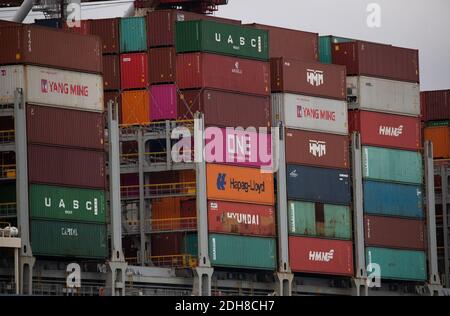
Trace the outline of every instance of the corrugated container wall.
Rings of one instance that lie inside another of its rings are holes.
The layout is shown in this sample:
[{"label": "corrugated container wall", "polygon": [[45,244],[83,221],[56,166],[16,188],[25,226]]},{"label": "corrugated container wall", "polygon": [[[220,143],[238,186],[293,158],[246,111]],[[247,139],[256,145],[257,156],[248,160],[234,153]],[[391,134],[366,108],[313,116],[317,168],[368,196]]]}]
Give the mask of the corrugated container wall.
[{"label": "corrugated container wall", "polygon": [[139,90],[137,91],[126,91],[122,93],[122,124],[126,125],[130,125],[143,124],[150,122],[150,99],[149,94],[147,90]]},{"label": "corrugated container wall", "polygon": [[319,60],[321,63],[332,64],[332,53],[333,43],[342,43],[354,41],[351,39],[333,36],[320,36],[319,39]]},{"label": "corrugated container wall", "polygon": [[426,127],[424,130],[424,139],[433,142],[433,154],[434,158],[439,159],[445,159],[450,158],[450,126],[438,126],[436,127]]},{"label": "corrugated container wall", "polygon": [[121,88],[120,75],[120,57],[117,55],[103,55],[103,77],[104,89],[105,91],[112,90],[118,90]]},{"label": "corrugated container wall", "polygon": [[178,116],[177,109],[178,93],[176,85],[172,84],[170,85],[159,85],[151,86],[150,90],[151,104],[150,117],[151,121],[168,120],[176,120]]},{"label": "corrugated container wall", "polygon": [[148,58],[147,53],[134,53],[132,54],[123,54],[120,56],[121,88],[124,89],[141,89],[146,88],[149,84],[149,79]]},{"label": "corrugated container wall", "polygon": [[96,35],[100,37],[102,42],[102,50],[103,54],[117,54],[120,52],[119,31],[119,23],[120,19],[116,18],[109,19],[96,19],[90,21],[90,30],[91,34]]},{"label": "corrugated container wall", "polygon": [[441,90],[437,91],[427,91],[421,93],[425,115],[424,118],[425,121],[450,120],[450,90]]},{"label": "corrugated container wall", "polygon": [[120,19],[120,53],[141,52],[147,50],[147,30],[145,17],[126,17]]},{"label": "corrugated container wall", "polygon": [[161,48],[154,48],[149,50],[148,57],[150,82],[151,84],[168,83],[172,83],[176,81],[176,55],[175,48],[171,47],[165,47]]}]

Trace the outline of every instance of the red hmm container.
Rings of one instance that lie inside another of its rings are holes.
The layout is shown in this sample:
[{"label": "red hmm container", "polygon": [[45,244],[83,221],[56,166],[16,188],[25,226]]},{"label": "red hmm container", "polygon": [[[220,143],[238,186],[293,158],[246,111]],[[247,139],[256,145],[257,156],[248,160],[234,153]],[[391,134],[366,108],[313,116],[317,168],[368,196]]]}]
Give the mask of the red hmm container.
[{"label": "red hmm container", "polygon": [[177,81],[180,89],[186,89],[207,88],[265,96],[270,96],[270,70],[269,63],[265,62],[205,53],[192,53],[190,54],[181,54],[177,55]]},{"label": "red hmm container", "polygon": [[153,84],[172,83],[176,81],[176,52],[174,47],[165,47],[161,48],[154,48],[149,50],[149,69],[150,83]]},{"label": "red hmm container", "polygon": [[344,169],[348,169],[350,166],[349,149],[349,140],[347,136],[338,135],[314,132],[310,132],[298,130],[288,129],[286,131],[286,162],[292,164],[297,164],[314,166],[327,168]]},{"label": "red hmm container", "polygon": [[320,97],[335,99],[346,100],[347,96],[346,91],[346,71],[345,66],[328,64],[324,64],[316,62],[306,62],[283,58],[271,59],[271,83],[272,92],[288,92],[298,94]]},{"label": "red hmm container", "polygon": [[396,115],[365,111],[349,111],[349,127],[351,132],[358,131],[361,135],[361,143],[364,145],[386,147],[417,151],[421,148],[421,131],[420,118],[406,116]]},{"label": "red hmm container", "polygon": [[429,121],[450,120],[450,90],[440,90],[436,91],[427,91],[421,93],[421,105],[423,105],[423,113],[424,121]]},{"label": "red hmm container", "polygon": [[208,219],[209,231],[215,233],[233,234],[255,236],[275,236],[276,232],[275,221],[275,210],[273,206],[256,205],[250,204],[225,202],[219,201],[208,201]]},{"label": "red hmm container", "polygon": [[293,272],[299,272],[317,274],[353,276],[354,271],[353,262],[353,248],[352,241],[331,240],[323,239],[289,236],[289,249],[290,265]]},{"label": "red hmm container", "polygon": [[403,249],[426,250],[425,222],[420,220],[406,219],[392,217],[374,216],[364,216],[365,236],[365,244],[370,246]]},{"label": "red hmm container", "polygon": [[27,137],[29,143],[45,144],[72,147],[88,149],[104,150],[104,115],[101,113],[64,109],[51,107],[27,104]]},{"label": "red hmm container", "polygon": [[206,126],[230,127],[241,127],[245,128],[252,127],[265,127],[270,128],[271,124],[270,97],[255,96],[214,90],[186,90],[179,93],[178,108],[178,118],[182,120],[193,119],[193,115],[198,111],[204,113],[205,123]]},{"label": "red hmm container", "polygon": [[103,75],[104,89],[105,91],[116,90],[120,90],[121,85],[120,84],[120,57],[117,55],[103,55]]},{"label": "red hmm container", "polygon": [[102,54],[117,54],[120,52],[119,35],[119,18],[109,18],[111,19],[106,19],[90,20],[90,30],[91,34],[96,35],[100,37],[102,42]]},{"label": "red hmm container", "polygon": [[359,41],[345,43],[333,44],[332,51],[333,64],[344,65],[347,67],[347,75],[351,76],[356,75],[363,75],[373,77],[377,77],[400,81],[404,81],[417,83],[420,82],[419,77],[419,55],[418,50],[396,47],[389,45]]},{"label": "red hmm container", "polygon": [[146,53],[134,53],[130,54],[124,54],[120,55],[120,60],[121,68],[120,66],[121,76],[121,87],[123,90],[132,89],[138,89],[145,88],[149,85],[148,72],[148,58]]},{"label": "red hmm container", "polygon": [[0,42],[9,44],[3,45],[0,57],[0,64],[4,65],[9,64],[28,64],[92,73],[102,73],[102,66],[101,43],[100,38],[96,36],[88,36],[80,34],[71,33],[60,30],[32,25],[21,25],[17,26],[7,26],[0,28]]},{"label": "red hmm container", "polygon": [[270,26],[258,24],[249,24],[247,25],[255,28],[269,31],[269,40],[270,58],[278,58],[283,57],[291,59],[307,61],[308,62],[314,62],[318,60],[319,53],[318,52],[318,42],[319,38],[317,33],[306,32],[302,31]]},{"label": "red hmm container", "polygon": [[101,189],[105,189],[106,185],[105,158],[105,153],[100,151],[93,151],[77,149],[35,145],[28,145],[28,175],[30,183],[35,183],[75,187]]}]

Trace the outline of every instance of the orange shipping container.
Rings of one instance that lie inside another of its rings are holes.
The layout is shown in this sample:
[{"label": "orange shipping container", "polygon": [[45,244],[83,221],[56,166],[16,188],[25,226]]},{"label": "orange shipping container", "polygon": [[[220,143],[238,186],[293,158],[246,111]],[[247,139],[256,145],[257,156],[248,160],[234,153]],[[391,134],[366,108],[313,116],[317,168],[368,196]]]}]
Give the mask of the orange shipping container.
[{"label": "orange shipping container", "polygon": [[179,219],[181,217],[180,198],[176,197],[171,198],[166,198],[156,199],[152,201],[151,211],[153,220],[175,219]]},{"label": "orange shipping container", "polygon": [[140,90],[136,91],[126,91],[122,93],[122,124],[127,125],[133,125],[144,124],[149,123],[150,119],[150,100],[148,91],[144,90]]},{"label": "orange shipping container", "polygon": [[262,173],[260,169],[256,169],[213,164],[207,164],[207,193],[208,199],[259,204],[270,205],[274,205],[275,200],[274,193],[274,178],[273,174]]},{"label": "orange shipping container", "polygon": [[425,128],[425,132],[424,133],[425,139],[433,142],[433,152],[434,158],[443,158],[447,159],[450,158],[450,127],[446,126],[440,126],[436,127],[429,127]]}]

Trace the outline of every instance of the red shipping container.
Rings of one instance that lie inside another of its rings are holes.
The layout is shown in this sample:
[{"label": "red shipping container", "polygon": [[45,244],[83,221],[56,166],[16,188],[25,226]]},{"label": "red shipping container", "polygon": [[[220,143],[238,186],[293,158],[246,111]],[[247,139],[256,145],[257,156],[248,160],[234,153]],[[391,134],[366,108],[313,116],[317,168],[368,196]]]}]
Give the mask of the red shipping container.
[{"label": "red shipping container", "polygon": [[347,96],[346,91],[346,70],[344,66],[328,64],[323,64],[316,62],[306,62],[283,58],[271,59],[271,83],[272,92],[288,92],[298,94],[335,99],[346,100]]},{"label": "red shipping container", "polygon": [[424,121],[429,121],[450,120],[450,90],[439,90],[437,91],[431,91],[421,92],[421,104],[423,107],[422,114],[424,118]]},{"label": "red shipping container", "polygon": [[331,240],[289,236],[289,250],[290,264],[292,271],[297,272],[332,275],[353,276],[354,271],[353,262],[353,248],[352,241]]},{"label": "red shipping container", "polygon": [[33,105],[27,104],[27,137],[29,143],[44,144],[100,150],[105,151],[104,138],[104,115],[100,113],[73,110],[50,107]]},{"label": "red shipping container", "polygon": [[120,90],[121,85],[120,84],[120,59],[118,55],[103,55],[103,75],[104,89],[105,91],[116,90]]},{"label": "red shipping container", "polygon": [[204,113],[205,122],[205,126],[236,127],[240,126],[244,128],[253,127],[265,127],[270,128],[271,124],[271,118],[270,97],[254,96],[214,90],[186,90],[179,93],[178,108],[178,118],[182,120],[188,119],[189,120],[193,119],[193,115],[198,111]]},{"label": "red shipping container", "polygon": [[396,47],[389,45],[359,41],[345,43],[333,44],[332,51],[333,64],[344,65],[347,67],[347,73],[349,76],[356,75],[364,75],[372,77],[377,77],[400,81],[414,82],[419,83],[419,57],[418,50]]},{"label": "red shipping container", "polygon": [[149,69],[150,83],[153,84],[168,83],[172,83],[176,81],[176,52],[174,47],[165,47],[163,48],[154,48],[149,50]]},{"label": "red shipping container", "polygon": [[28,145],[28,175],[30,183],[34,183],[75,187],[81,187],[99,189],[105,189],[106,185],[105,152],[66,148],[35,145]]},{"label": "red shipping container", "polygon": [[119,38],[119,24],[120,18],[109,18],[111,19],[106,19],[90,20],[90,30],[91,34],[96,35],[100,37],[102,42],[102,50],[103,54],[118,54],[120,49]]},{"label": "red shipping container", "polygon": [[208,201],[208,219],[209,231],[213,233],[218,233],[233,234],[255,236],[275,236],[276,232],[275,221],[275,210],[273,206],[256,205],[252,204],[236,203],[217,201]]},{"label": "red shipping container", "polygon": [[81,20],[80,22],[79,20],[80,26],[77,26],[69,27],[66,22],[62,24],[64,30],[69,32],[81,34],[86,35],[91,34],[90,26],[92,20]]},{"label": "red shipping container", "polygon": [[269,63],[265,62],[205,53],[192,53],[190,54],[181,54],[177,55],[177,81],[180,89],[185,89],[208,88],[266,96],[270,96],[270,70]]},{"label": "red shipping container", "polygon": [[421,134],[420,119],[413,117],[396,115],[365,111],[349,111],[349,127],[351,132],[358,131],[361,135],[361,141],[363,145],[386,147],[417,151],[421,148]]},{"label": "red shipping container", "polygon": [[288,129],[286,131],[286,162],[292,164],[297,164],[314,166],[327,168],[344,169],[349,169],[350,165],[349,150],[349,140],[347,136],[338,135],[314,132],[310,132],[298,130]]},{"label": "red shipping container", "polygon": [[[153,234],[151,237],[151,254],[153,257],[166,256],[170,256],[179,255],[182,248],[183,242],[183,233],[165,233],[163,234]],[[155,260],[154,264],[163,264],[171,261],[169,260],[165,261],[161,259],[159,260]]]},{"label": "red shipping container", "polygon": [[139,89],[148,87],[149,83],[148,72],[148,58],[146,53],[134,53],[130,54],[124,54],[120,55],[120,61],[121,65],[120,69],[121,73],[121,88],[125,90],[128,89]]}]

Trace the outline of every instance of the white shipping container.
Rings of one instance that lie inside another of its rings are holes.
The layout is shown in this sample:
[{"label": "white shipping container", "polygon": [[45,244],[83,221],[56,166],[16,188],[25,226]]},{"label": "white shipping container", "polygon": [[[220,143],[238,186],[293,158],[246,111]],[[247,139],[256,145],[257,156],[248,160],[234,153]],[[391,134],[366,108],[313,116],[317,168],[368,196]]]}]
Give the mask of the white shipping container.
[{"label": "white shipping container", "polygon": [[272,95],[272,120],[275,127],[281,119],[287,128],[344,135],[348,135],[348,116],[347,103],[343,101],[305,96],[286,93],[277,93]]},{"label": "white shipping container", "polygon": [[39,105],[43,105],[89,111],[104,112],[103,93],[103,80],[102,76],[98,75],[69,71],[33,66],[14,65],[0,67],[0,104],[10,104],[14,103],[14,91],[18,88],[22,88],[24,94],[25,102]]},{"label": "white shipping container", "polygon": [[349,109],[356,109],[414,116],[420,116],[420,89],[419,84],[413,83],[361,76],[353,76],[347,77],[348,103]]}]

